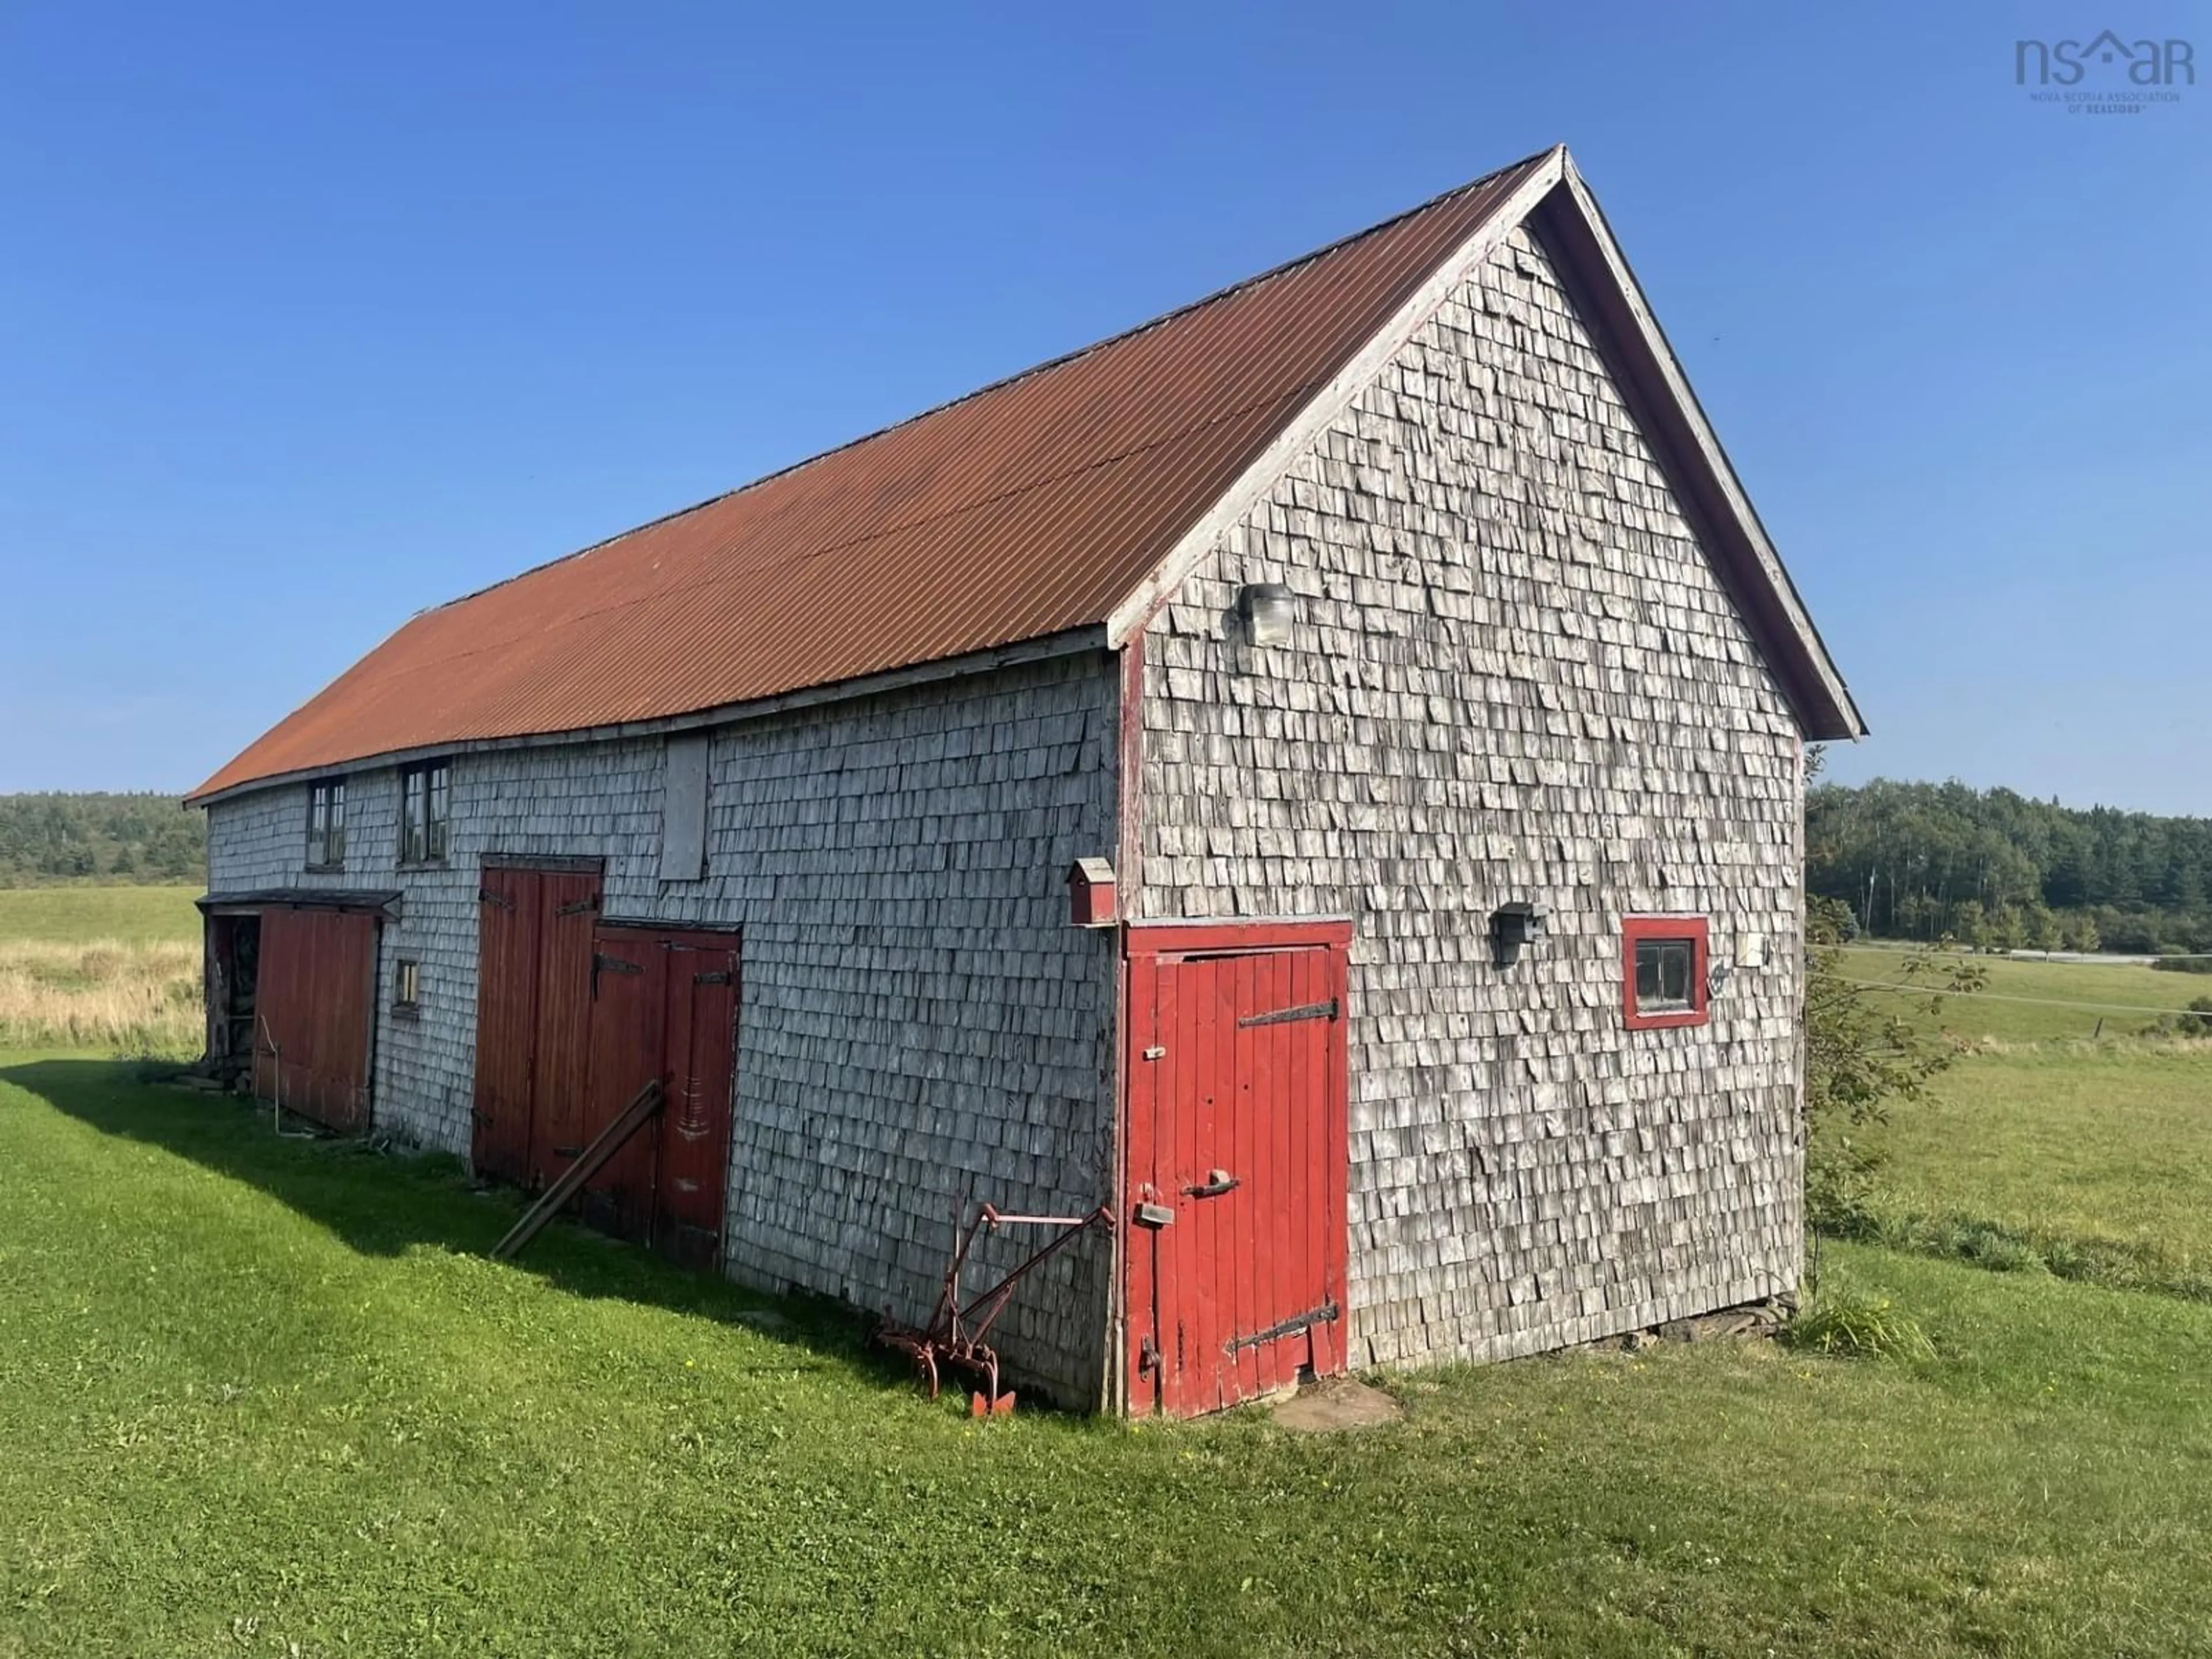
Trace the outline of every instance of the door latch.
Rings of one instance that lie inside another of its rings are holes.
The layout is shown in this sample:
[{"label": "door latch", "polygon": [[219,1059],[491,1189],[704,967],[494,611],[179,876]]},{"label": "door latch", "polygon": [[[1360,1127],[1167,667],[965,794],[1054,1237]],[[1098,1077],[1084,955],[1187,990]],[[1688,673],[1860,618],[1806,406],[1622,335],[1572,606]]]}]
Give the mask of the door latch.
[{"label": "door latch", "polygon": [[1175,1218],[1174,1209],[1170,1206],[1153,1202],[1139,1202],[1136,1207],[1134,1216],[1137,1224],[1155,1229],[1171,1224]]},{"label": "door latch", "polygon": [[1237,1188],[1241,1183],[1240,1179],[1224,1170],[1215,1169],[1209,1171],[1206,1183],[1185,1186],[1182,1191],[1187,1195],[1197,1198],[1208,1198],[1220,1196]]},{"label": "door latch", "polygon": [[1153,1336],[1148,1333],[1142,1339],[1139,1348],[1138,1368],[1140,1374],[1158,1374],[1161,1368],[1161,1352]]}]

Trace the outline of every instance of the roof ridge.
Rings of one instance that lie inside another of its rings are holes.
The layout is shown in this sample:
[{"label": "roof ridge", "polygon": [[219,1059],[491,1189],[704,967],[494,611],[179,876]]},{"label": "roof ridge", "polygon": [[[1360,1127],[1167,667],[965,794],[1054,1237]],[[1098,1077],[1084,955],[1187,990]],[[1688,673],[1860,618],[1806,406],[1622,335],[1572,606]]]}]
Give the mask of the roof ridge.
[{"label": "roof ridge", "polygon": [[933,416],[1082,358],[1293,272],[1342,249],[1382,233],[1450,199],[1474,191],[1562,149],[1555,144],[1449,188],[1375,223],[1109,335],[988,382],[690,504],[626,527],[592,543],[412,614],[410,621],[455,606],[586,556],[628,538],[746,493],[826,459],[905,428]]}]

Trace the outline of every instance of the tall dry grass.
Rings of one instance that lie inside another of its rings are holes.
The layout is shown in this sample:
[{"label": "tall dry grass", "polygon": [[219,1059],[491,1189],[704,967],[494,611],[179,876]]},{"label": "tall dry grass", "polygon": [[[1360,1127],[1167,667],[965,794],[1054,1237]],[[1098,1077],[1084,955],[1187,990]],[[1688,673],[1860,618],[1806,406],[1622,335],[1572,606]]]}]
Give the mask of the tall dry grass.
[{"label": "tall dry grass", "polygon": [[18,939],[0,941],[0,1047],[78,1048],[185,1057],[198,1053],[203,1042],[200,948],[197,944],[175,941],[127,942],[108,939],[76,943]]}]

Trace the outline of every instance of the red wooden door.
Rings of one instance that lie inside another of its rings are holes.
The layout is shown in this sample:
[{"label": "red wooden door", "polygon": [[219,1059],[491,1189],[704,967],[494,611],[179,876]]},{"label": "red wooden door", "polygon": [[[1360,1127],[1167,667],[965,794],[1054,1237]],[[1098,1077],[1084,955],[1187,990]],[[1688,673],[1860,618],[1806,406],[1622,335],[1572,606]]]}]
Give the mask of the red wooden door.
[{"label": "red wooden door", "polygon": [[488,866],[481,873],[479,890],[479,961],[471,1163],[479,1177],[520,1184],[526,1181],[529,1155],[537,1031],[539,884],[536,872]]},{"label": "red wooden door", "polygon": [[268,910],[260,918],[254,1079],[256,1095],[341,1132],[356,1132],[368,1121],[372,1034],[375,1006],[376,919],[371,913],[305,908]]},{"label": "red wooden door", "polygon": [[670,1098],[662,1115],[652,1233],[654,1247],[684,1266],[705,1268],[719,1265],[727,1181],[732,1104],[738,957],[732,939],[700,936],[670,939],[666,964],[667,1021],[664,1057]]},{"label": "red wooden door", "polygon": [[1133,1407],[1185,1415],[1221,1408],[1342,1368],[1345,1361],[1346,1170],[1345,929],[1323,927],[1318,938],[1282,939],[1279,927],[1132,930],[1130,1006],[1133,1044],[1127,1182],[1133,1222],[1127,1247]]},{"label": "red wooden door", "polygon": [[588,1141],[586,1103],[592,963],[602,879],[593,873],[546,872],[536,875],[538,910],[533,1083],[526,1184],[536,1190],[557,1179]]},{"label": "red wooden door", "polygon": [[731,1131],[738,958],[733,937],[614,926],[597,930],[589,1024],[589,1090],[585,1108],[585,1140],[617,1118],[646,1082],[658,1078],[665,1093],[662,1111],[594,1176],[580,1200],[580,1212],[588,1224],[651,1246],[685,1266],[712,1267],[720,1259]]},{"label": "red wooden door", "polygon": [[[584,1109],[586,1141],[618,1117],[646,1083],[657,1079],[668,1087],[665,1063],[667,951],[652,932],[602,927],[596,935],[589,981],[588,1082]],[[598,1172],[578,1199],[579,1212],[586,1223],[617,1237],[642,1241],[649,1237],[659,1150],[658,1126],[666,1121],[666,1105],[659,1116],[640,1132]]]},{"label": "red wooden door", "polygon": [[479,969],[472,1163],[479,1176],[537,1188],[557,1176],[588,1138],[584,1133],[592,933],[600,901],[601,878],[596,873],[487,866],[479,883]]}]

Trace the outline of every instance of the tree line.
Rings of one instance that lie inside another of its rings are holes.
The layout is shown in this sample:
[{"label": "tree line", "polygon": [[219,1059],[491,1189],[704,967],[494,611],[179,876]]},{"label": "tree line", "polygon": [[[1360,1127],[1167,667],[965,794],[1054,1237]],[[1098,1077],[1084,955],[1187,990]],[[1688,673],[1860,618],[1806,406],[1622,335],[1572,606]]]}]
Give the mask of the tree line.
[{"label": "tree line", "polygon": [[1844,902],[1860,931],[1872,935],[2005,949],[2096,950],[2145,954],[2212,951],[2212,819],[2160,817],[2103,807],[2075,810],[2006,790],[1877,780],[1856,787],[1822,783],[1808,792],[1807,870],[1809,892]]},{"label": "tree line", "polygon": [[205,814],[183,810],[176,795],[135,793],[27,793],[0,795],[0,886],[18,886],[77,880],[127,883],[184,883],[201,880],[205,872]]},{"label": "tree line", "polygon": [[[2001,948],[2103,950],[2139,954],[2212,951],[2212,819],[2160,817],[2107,808],[2071,809],[2006,790],[1878,780],[1858,787],[1816,783],[1807,799],[1807,878],[1810,894],[1843,902],[1858,931],[1878,936]],[[136,793],[0,794],[0,886],[74,880],[185,883],[205,872],[205,815],[181,810],[177,796]]]}]

